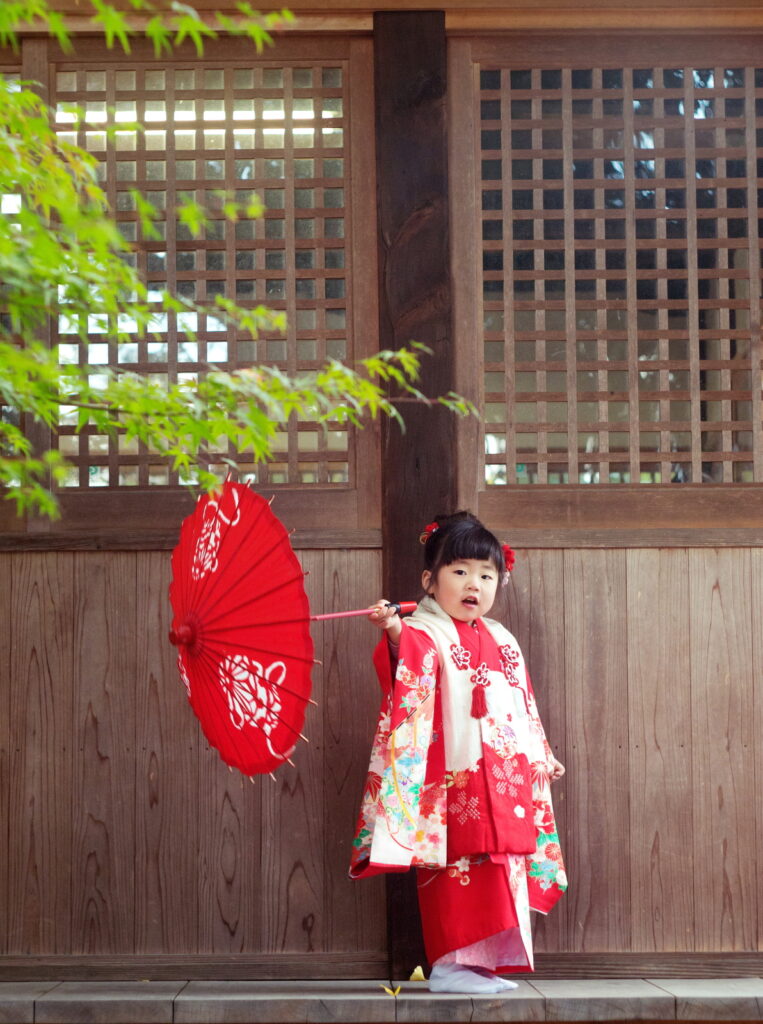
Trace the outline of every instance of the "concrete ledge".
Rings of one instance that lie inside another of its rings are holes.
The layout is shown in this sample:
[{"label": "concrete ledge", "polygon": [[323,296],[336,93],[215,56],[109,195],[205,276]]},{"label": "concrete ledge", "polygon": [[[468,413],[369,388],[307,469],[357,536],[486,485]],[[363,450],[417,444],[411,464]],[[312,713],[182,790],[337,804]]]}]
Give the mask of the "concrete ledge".
[{"label": "concrete ledge", "polygon": [[173,1024],[175,998],[186,985],[185,981],[171,982],[115,982],[100,981],[96,982],[62,982],[35,1000],[35,1024]]},{"label": "concrete ledge", "polygon": [[282,1024],[294,1022],[301,1024],[355,1024],[361,1020],[365,1024],[385,1024],[396,1021],[395,999],[383,991],[382,984],[367,981],[305,982],[194,982],[188,983],[175,1000],[175,1024]]},{"label": "concrete ledge", "polygon": [[661,979],[651,982],[676,998],[676,1020],[700,1020],[704,1021],[729,1020],[763,1020],[763,980],[758,978],[720,979]]},{"label": "concrete ledge", "polygon": [[[535,980],[518,980],[518,989],[502,995],[473,996],[430,993],[425,983],[390,983],[386,979],[355,981],[184,981],[0,982],[0,1024],[399,1024],[448,1024],[460,1022],[547,1021],[763,1021],[763,978],[708,979]],[[385,987],[393,990],[401,988],[395,997],[384,991]]]},{"label": "concrete ledge", "polygon": [[35,1001],[55,986],[56,982],[2,982],[0,986],[0,1024],[32,1024],[35,1019]]},{"label": "concrete ledge", "polygon": [[663,1021],[675,1019],[675,998],[667,992],[647,981],[636,979],[581,981],[583,980],[533,981],[532,985],[545,999],[545,1020],[550,1021],[597,1021],[658,1020]]},{"label": "concrete ledge", "polygon": [[518,989],[499,995],[477,995],[469,996],[441,993],[430,993],[426,985],[419,983],[401,983],[401,990],[395,1001],[397,1010],[396,1020],[402,1024],[428,1024],[436,1022],[545,1021],[545,1001],[542,995],[531,985],[524,981],[517,981]]}]

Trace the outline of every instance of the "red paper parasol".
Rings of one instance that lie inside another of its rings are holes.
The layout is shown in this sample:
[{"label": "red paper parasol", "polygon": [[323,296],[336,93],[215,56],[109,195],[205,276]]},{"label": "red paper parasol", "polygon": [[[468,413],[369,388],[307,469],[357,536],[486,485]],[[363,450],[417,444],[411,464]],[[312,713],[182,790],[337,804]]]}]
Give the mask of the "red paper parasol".
[{"label": "red paper parasol", "polygon": [[217,748],[224,761],[248,775],[271,771],[289,757],[301,735],[310,688],[313,647],[309,629],[309,607],[303,584],[304,573],[291,548],[287,531],[272,513],[268,502],[245,486],[228,480],[219,493],[199,499],[194,513],[185,520],[172,558],[173,580],[169,591],[174,614],[170,638],[178,647],[178,666],[191,704],[211,745]]},{"label": "red paper parasol", "polygon": [[[310,674],[314,660],[309,625],[311,618],[303,583],[305,575],[291,547],[287,531],[271,511],[270,503],[244,485],[227,480],[219,493],[200,498],[193,513],[182,524],[179,542],[172,555],[173,578],[169,592],[174,615],[169,639],[178,647],[178,666],[190,703],[210,744],[218,750],[224,762],[248,775],[271,771],[289,757],[302,733],[306,705],[310,696]],[[352,612],[332,613],[312,619],[332,618],[368,612],[364,609]],[[403,605],[401,610],[412,610],[416,604]]]}]

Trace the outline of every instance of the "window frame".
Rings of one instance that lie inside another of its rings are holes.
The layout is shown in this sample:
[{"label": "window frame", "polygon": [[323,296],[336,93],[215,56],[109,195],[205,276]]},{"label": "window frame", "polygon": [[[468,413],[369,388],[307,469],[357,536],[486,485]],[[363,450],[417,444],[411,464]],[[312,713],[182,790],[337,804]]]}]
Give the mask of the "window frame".
[{"label": "window frame", "polygon": [[[649,66],[672,65],[696,61],[699,66],[760,64],[762,34],[643,35],[635,32],[586,34],[506,31],[489,36],[456,36],[450,38],[449,57],[451,221],[458,388],[479,405],[483,394],[482,309],[482,251],[478,197],[480,180],[479,122],[475,113],[480,65],[503,68],[621,66],[644,64],[640,53],[649,52]],[[763,545],[763,484],[702,483],[698,484],[517,484],[487,487],[484,483],[481,426],[472,420],[459,424],[458,460],[459,504],[470,507],[522,547],[614,546]],[[751,324],[754,354],[760,355],[760,322]],[[473,217],[457,216],[464,209],[474,209]],[[761,398],[755,395],[756,416],[760,416]]]},{"label": "window frame", "polygon": [[[329,35],[279,37],[276,51],[253,57],[251,45],[239,38],[209,42],[201,59],[189,43],[178,49],[171,61],[183,66],[262,61],[267,64],[332,60],[342,64],[347,79],[345,121],[350,135],[344,146],[351,170],[344,180],[352,237],[345,240],[352,271],[352,312],[347,334],[353,338],[353,362],[377,351],[376,332],[367,326],[378,322],[377,247],[368,240],[376,238],[374,121],[372,41],[369,35]],[[195,498],[190,489],[180,486],[164,488],[132,487],[83,491],[56,490],[62,516],[54,522],[34,514],[18,517],[11,501],[0,501],[0,548],[167,548],[174,545],[181,518],[192,510]],[[352,428],[350,484],[346,485],[266,485],[254,488],[274,498],[279,517],[296,533],[295,541],[307,546],[379,546],[380,471],[378,422],[370,421],[361,429]],[[75,39],[74,51],[65,55],[53,41],[29,35],[21,41],[21,77],[40,82],[42,95],[52,94],[53,76],[68,67],[96,61],[99,66],[153,60],[153,52],[147,40],[136,40],[128,57],[119,48],[107,49],[102,39],[83,35]],[[27,419],[27,431],[40,449],[50,445],[52,431]],[[50,326],[43,341],[51,344]]]}]

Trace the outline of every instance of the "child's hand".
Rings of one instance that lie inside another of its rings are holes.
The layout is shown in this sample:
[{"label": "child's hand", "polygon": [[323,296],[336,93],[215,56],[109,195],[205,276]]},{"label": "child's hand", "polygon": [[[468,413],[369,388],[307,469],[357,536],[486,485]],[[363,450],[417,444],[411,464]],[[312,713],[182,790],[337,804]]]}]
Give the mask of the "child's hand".
[{"label": "child's hand", "polygon": [[399,640],[402,630],[400,618],[395,610],[385,599],[381,599],[374,604],[368,618],[371,622],[380,628],[387,631],[388,639],[392,642],[396,644]]},{"label": "child's hand", "polygon": [[565,773],[565,769],[564,765],[552,756],[549,775],[549,779],[552,783],[562,777]]}]

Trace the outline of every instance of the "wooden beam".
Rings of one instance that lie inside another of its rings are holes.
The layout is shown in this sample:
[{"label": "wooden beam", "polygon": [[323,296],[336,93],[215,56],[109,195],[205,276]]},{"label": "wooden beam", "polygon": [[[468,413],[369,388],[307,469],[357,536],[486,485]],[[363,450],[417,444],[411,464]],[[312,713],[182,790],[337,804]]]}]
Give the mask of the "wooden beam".
[{"label": "wooden beam", "polygon": [[[394,349],[414,341],[426,344],[433,353],[423,360],[421,390],[430,397],[455,388],[449,246],[446,97],[447,91],[446,37],[443,13],[377,13],[374,24],[380,288],[380,347]],[[452,510],[456,499],[455,478],[456,462],[454,416],[441,408],[403,401],[398,406],[406,427],[403,434],[395,422],[382,425],[382,487],[383,580],[386,596],[411,598],[419,596],[422,564],[418,533],[436,514]],[[390,877],[388,893],[391,976],[406,978],[423,957],[413,875]]]},{"label": "wooden beam", "polygon": [[[386,978],[384,958],[377,953],[360,950],[352,952],[328,953],[314,951],[309,954],[309,970],[304,952],[290,953],[183,955],[152,954],[142,955],[46,955],[0,956],[0,981],[58,980],[140,980],[150,976],[152,980],[193,979],[210,980],[304,980],[307,970],[312,979],[369,979]],[[266,775],[264,782],[271,784]],[[256,785],[264,785],[259,779]]]},{"label": "wooden beam", "polygon": [[732,6],[694,4],[690,6],[651,4],[602,4],[590,3],[584,6],[559,3],[550,6],[504,4],[500,7],[486,5],[479,9],[447,9],[446,14],[446,30],[450,33],[508,31],[634,31],[643,32],[646,26],[650,32],[680,31],[697,33],[722,30],[746,31],[763,27],[763,6],[736,4]]},{"label": "wooden beam", "polygon": [[[433,353],[423,359],[421,390],[432,397],[455,388],[449,253],[446,99],[446,42],[442,13],[381,14],[375,16],[375,51],[380,290],[380,347],[393,349],[415,341],[427,345]],[[397,406],[405,423],[405,433],[394,423],[385,424],[383,432],[383,537],[386,556],[384,580],[391,592],[414,595],[420,591],[421,556],[417,538],[422,526],[438,513],[449,509],[455,499],[454,416],[440,409],[402,400]]]},{"label": "wooden beam", "polygon": [[[732,5],[724,5],[715,0],[694,0],[689,4],[661,3],[650,0],[590,0],[582,5],[574,0],[558,0],[550,5],[541,5],[525,0],[482,0],[477,6],[460,0],[418,0],[418,11],[444,12],[447,32],[511,30],[643,30],[645,25],[654,31],[705,31],[723,29],[743,30],[763,27],[763,6],[756,0],[736,0]],[[278,32],[371,32],[375,13],[411,13],[409,0],[388,0],[370,4],[367,0],[336,0],[324,6],[316,4],[316,0],[293,0],[287,6],[296,16],[296,21],[281,28]],[[55,8],[67,16],[67,24],[74,32],[93,32],[93,25],[80,0],[59,0]],[[194,0],[195,8],[213,24],[218,10],[235,18],[238,13],[234,3],[220,3],[215,0]],[[117,0],[116,5],[130,11],[130,22],[137,28],[144,26],[148,17],[132,10],[128,0]],[[32,25],[30,32],[39,31]]]}]

